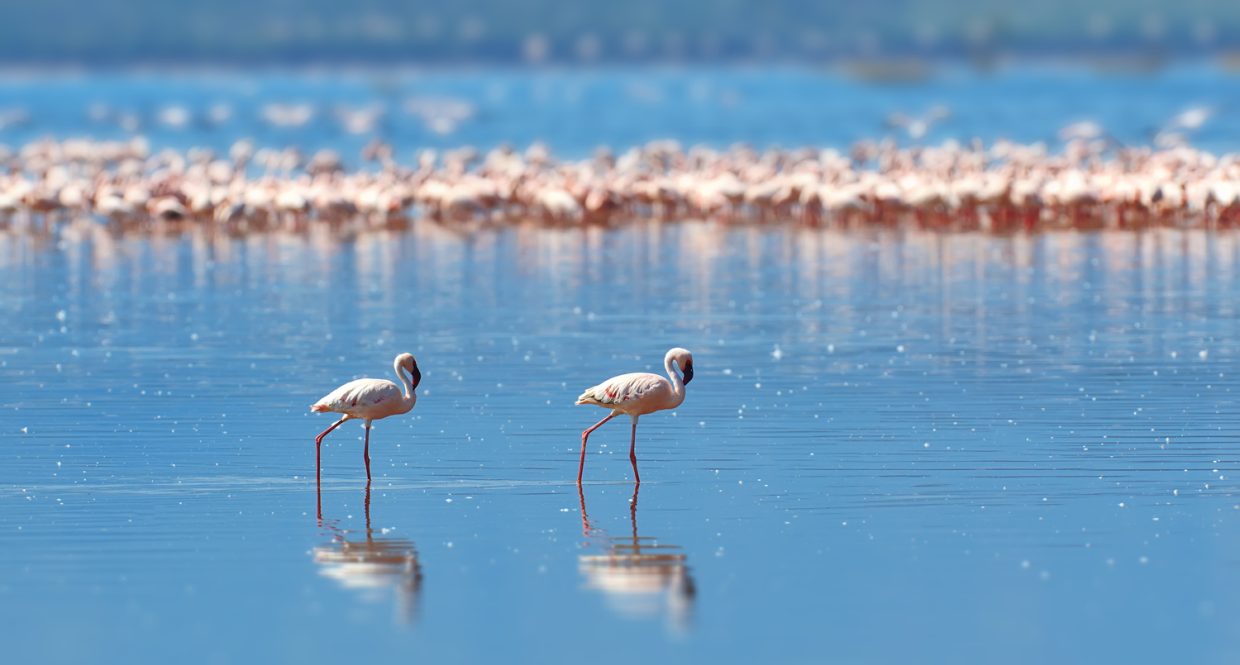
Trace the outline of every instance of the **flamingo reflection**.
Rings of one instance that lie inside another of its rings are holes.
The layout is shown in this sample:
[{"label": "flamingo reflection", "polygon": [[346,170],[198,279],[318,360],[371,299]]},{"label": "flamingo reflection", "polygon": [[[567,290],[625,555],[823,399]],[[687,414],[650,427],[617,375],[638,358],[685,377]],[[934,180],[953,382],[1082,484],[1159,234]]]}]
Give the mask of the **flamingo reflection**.
[{"label": "flamingo reflection", "polygon": [[376,600],[385,596],[390,589],[395,596],[400,618],[408,624],[416,619],[423,576],[416,548],[408,539],[375,537],[370,514],[370,482],[366,484],[364,499],[365,531],[364,539],[349,537],[355,532],[340,527],[337,520],[323,520],[321,486],[317,487],[318,508],[317,515],[319,527],[331,533],[332,542],[313,548],[313,561],[320,566],[320,575],[336,580],[343,588],[358,590],[367,600]]},{"label": "flamingo reflection", "polygon": [[607,551],[602,554],[583,554],[579,556],[579,568],[586,580],[586,587],[603,593],[614,611],[623,617],[634,618],[651,617],[666,613],[669,625],[678,630],[688,629],[691,620],[696,588],[685,555],[678,546],[661,543],[658,538],[638,535],[636,515],[639,486],[635,486],[630,506],[631,535],[611,538],[600,528],[591,526],[586,510],[584,491],[579,487],[583,533],[588,542],[602,547]]}]

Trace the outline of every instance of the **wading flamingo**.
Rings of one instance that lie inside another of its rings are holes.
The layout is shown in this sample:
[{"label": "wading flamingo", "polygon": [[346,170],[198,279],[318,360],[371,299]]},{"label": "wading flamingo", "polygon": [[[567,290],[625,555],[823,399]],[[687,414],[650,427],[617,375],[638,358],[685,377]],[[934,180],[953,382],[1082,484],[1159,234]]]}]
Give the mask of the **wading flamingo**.
[{"label": "wading flamingo", "polygon": [[314,412],[332,412],[344,414],[341,418],[316,437],[316,479],[321,475],[320,453],[322,440],[325,436],[349,419],[364,419],[365,438],[364,455],[368,482],[371,477],[368,449],[371,421],[409,412],[417,402],[415,391],[422,378],[414,357],[405,352],[394,359],[394,370],[404,389],[403,393],[397,385],[387,380],[363,378],[346,383],[322,398],[309,408]]},{"label": "wading flamingo", "polygon": [[636,427],[640,416],[662,410],[673,409],[682,404],[685,398],[686,385],[693,379],[693,361],[691,353],[685,349],[677,347],[668,351],[665,357],[664,366],[669,378],[650,373],[630,373],[617,376],[585,390],[575,404],[589,404],[611,409],[612,413],[582,433],[582,445],[577,484],[581,485],[588,437],[592,432],[616,416],[627,413],[632,419],[630,455],[636,484],[640,482],[635,451]]}]

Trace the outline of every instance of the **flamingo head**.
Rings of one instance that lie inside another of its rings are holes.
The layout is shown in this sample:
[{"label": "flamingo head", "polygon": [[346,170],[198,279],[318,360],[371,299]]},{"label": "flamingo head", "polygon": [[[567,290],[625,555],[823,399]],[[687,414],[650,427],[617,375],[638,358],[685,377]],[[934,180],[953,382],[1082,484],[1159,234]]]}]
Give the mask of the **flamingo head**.
[{"label": "flamingo head", "polygon": [[694,376],[693,359],[692,354],[686,349],[677,347],[670,350],[667,355],[681,370],[683,384],[688,385]]},{"label": "flamingo head", "polygon": [[410,374],[412,386],[416,390],[421,380],[421,374],[413,355],[408,353],[403,353],[396,358],[396,364],[398,368],[406,371]]}]

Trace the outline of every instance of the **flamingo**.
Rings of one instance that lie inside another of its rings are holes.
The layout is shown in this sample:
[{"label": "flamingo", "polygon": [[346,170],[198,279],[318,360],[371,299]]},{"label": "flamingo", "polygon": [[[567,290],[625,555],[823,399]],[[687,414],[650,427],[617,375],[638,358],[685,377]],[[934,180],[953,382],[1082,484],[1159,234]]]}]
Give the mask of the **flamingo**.
[{"label": "flamingo", "polygon": [[342,417],[316,437],[316,479],[321,475],[320,453],[322,440],[331,432],[349,419],[364,419],[365,438],[364,455],[368,483],[371,479],[370,462],[368,451],[369,437],[372,421],[409,412],[417,402],[415,391],[421,380],[421,375],[413,355],[403,352],[394,359],[393,368],[404,389],[403,393],[397,385],[388,380],[363,378],[346,383],[320,399],[309,408],[313,413],[329,412],[342,413]]},{"label": "flamingo", "polygon": [[581,486],[588,437],[595,430],[618,415],[627,414],[632,418],[630,456],[636,484],[640,484],[635,449],[636,429],[640,416],[658,411],[677,408],[685,400],[687,384],[693,379],[693,358],[688,350],[677,347],[669,350],[665,356],[664,365],[669,378],[650,373],[632,373],[616,376],[585,390],[576,401],[577,405],[588,404],[612,409],[612,413],[582,432],[582,445],[577,484]]}]

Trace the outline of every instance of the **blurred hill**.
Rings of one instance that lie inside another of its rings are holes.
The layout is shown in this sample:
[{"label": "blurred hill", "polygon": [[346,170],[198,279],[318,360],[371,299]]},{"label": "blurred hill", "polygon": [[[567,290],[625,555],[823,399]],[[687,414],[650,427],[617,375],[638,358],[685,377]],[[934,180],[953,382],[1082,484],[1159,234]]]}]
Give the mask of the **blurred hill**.
[{"label": "blurred hill", "polygon": [[1160,58],[1240,51],[1240,2],[1227,0],[846,0],[742,2],[738,0],[625,1],[577,0],[461,0],[449,2],[382,0],[218,0],[210,3],[181,0],[27,0],[7,0],[0,8],[0,62],[11,64],[61,63],[115,65],[154,62],[280,64],[414,62],[500,62],[723,61],[792,59],[807,61],[925,57],[968,58],[985,61],[1001,55]]}]

